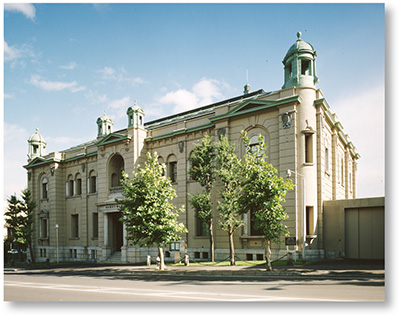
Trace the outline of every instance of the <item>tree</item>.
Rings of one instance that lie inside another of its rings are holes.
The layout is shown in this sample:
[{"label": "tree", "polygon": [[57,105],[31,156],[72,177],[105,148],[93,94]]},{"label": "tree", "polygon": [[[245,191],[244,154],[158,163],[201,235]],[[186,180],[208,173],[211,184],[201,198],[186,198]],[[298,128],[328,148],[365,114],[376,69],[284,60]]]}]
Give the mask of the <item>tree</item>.
[{"label": "tree", "polygon": [[259,135],[259,145],[250,149],[250,140],[245,133],[242,133],[243,140],[246,148],[246,153],[243,159],[243,175],[242,192],[240,200],[240,204],[244,207],[255,212],[255,228],[262,230],[266,244],[265,248],[266,266],[268,271],[272,270],[270,257],[271,253],[271,242],[279,243],[281,234],[288,234],[287,226],[283,224],[283,220],[288,218],[286,211],[282,204],[284,202],[287,191],[294,187],[290,179],[284,179],[278,176],[278,172],[272,165],[267,163],[265,152],[265,143],[263,137]]},{"label": "tree", "polygon": [[180,212],[184,211],[183,205],[178,211],[171,202],[177,195],[171,184],[171,180],[163,175],[165,166],[158,163],[158,158],[157,153],[151,154],[147,152],[147,160],[145,163],[144,168],[138,167],[138,172],[134,172],[131,180],[124,171],[121,182],[123,189],[123,200],[115,199],[120,204],[119,208],[122,213],[121,221],[126,225],[127,235],[128,239],[141,246],[148,246],[157,244],[160,261],[160,269],[164,271],[164,254],[162,248],[172,243],[181,239],[180,234],[188,232],[182,223],[178,223],[177,218]]},{"label": "tree", "polygon": [[34,210],[37,206],[35,201],[32,198],[31,190],[27,189],[22,191],[22,196],[21,211],[22,219],[20,231],[20,235],[23,242],[29,248],[31,260],[35,264],[35,260],[34,253],[32,243],[32,237],[34,230]]},{"label": "tree", "polygon": [[194,150],[189,158],[190,165],[189,174],[192,180],[199,182],[201,186],[205,188],[205,193],[198,193],[195,195],[191,195],[191,200],[190,202],[196,213],[196,218],[197,218],[205,222],[208,226],[210,245],[210,253],[211,261],[215,262],[214,247],[213,222],[213,207],[210,193],[216,177],[215,166],[215,149],[213,143],[212,138],[209,134],[205,134],[205,136],[194,146]]},{"label": "tree", "polygon": [[221,218],[219,223],[221,228],[228,233],[230,254],[230,265],[235,265],[234,238],[233,240],[234,233],[237,229],[244,225],[244,221],[240,219],[243,209],[239,203],[241,184],[241,162],[235,153],[235,146],[231,144],[226,136],[222,136],[217,145],[217,165],[218,175],[223,185],[223,188],[220,192],[222,198],[218,203],[217,208]]},{"label": "tree", "polygon": [[32,244],[32,236],[34,229],[33,222],[34,224],[34,210],[36,206],[36,202],[32,198],[30,189],[22,190],[22,202],[16,195],[12,195],[8,201],[8,207],[5,213],[6,222],[11,232],[12,240],[11,242],[13,246],[17,248],[20,260],[22,260],[22,250],[29,248],[32,262],[34,262],[34,256]]},{"label": "tree", "polygon": [[4,214],[5,216],[5,220],[7,224],[10,233],[10,237],[9,241],[11,245],[12,248],[16,247],[17,248],[19,253],[20,253],[20,246],[21,246],[18,242],[18,237],[19,221],[20,203],[21,203],[15,194],[13,196],[12,194],[8,200],[7,198],[8,206]]}]

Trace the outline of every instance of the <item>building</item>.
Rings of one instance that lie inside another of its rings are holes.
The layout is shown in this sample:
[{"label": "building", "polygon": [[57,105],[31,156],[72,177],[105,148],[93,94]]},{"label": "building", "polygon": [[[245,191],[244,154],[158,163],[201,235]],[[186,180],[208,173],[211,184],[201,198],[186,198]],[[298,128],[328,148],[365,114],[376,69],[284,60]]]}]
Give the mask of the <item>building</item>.
[{"label": "building", "polygon": [[[176,205],[185,205],[186,212],[178,217],[190,231],[180,243],[172,244],[166,251],[166,257],[171,260],[187,252],[192,259],[201,260],[209,258],[209,239],[188,202],[188,194],[201,190],[201,186],[188,177],[188,159],[196,143],[207,132],[217,138],[223,133],[237,145],[238,156],[244,155],[244,147],[240,140],[240,132],[244,129],[255,143],[260,132],[268,144],[267,157],[284,178],[291,169],[295,189],[288,193],[285,205],[289,218],[286,223],[296,244],[289,247],[298,250],[298,256],[306,255],[308,259],[325,258],[324,241],[324,200],[356,199],[356,175],[358,154],[340,122],[317,87],[316,64],[316,52],[312,45],[302,40],[299,32],[297,41],[290,47],[283,60],[284,70],[284,83],[280,90],[269,92],[262,90],[250,92],[250,86],[246,84],[242,95],[182,113],[147,122],[142,108],[136,104],[127,109],[127,126],[124,130],[112,131],[113,123],[105,114],[97,119],[97,138],[63,151],[45,155],[46,143],[38,131],[28,140],[29,146],[28,163],[25,167],[28,173],[28,185],[37,203],[36,230],[34,240],[37,259],[55,261],[58,255],[60,260],[95,260],[105,262],[145,262],[147,255],[156,255],[156,248],[139,248],[129,242],[122,224],[119,220],[120,213],[114,199],[121,196],[120,178],[122,169],[129,174],[143,161],[147,152],[158,152],[160,163],[165,163],[167,172],[177,192]],[[252,214],[245,214],[245,226],[235,233],[235,252],[241,260],[260,260],[264,258],[264,243],[252,224]],[[219,215],[215,213],[215,253],[217,261],[225,259],[229,256],[228,235],[217,226]],[[273,245],[273,259],[286,253],[288,247],[284,243]],[[216,200],[218,187],[211,193]]]}]

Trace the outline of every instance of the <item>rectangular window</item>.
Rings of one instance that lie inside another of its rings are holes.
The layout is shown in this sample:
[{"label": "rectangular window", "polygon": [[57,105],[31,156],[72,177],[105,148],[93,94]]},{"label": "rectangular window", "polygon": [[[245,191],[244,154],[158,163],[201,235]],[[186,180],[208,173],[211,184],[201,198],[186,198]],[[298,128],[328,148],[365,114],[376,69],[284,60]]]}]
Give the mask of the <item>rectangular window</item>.
[{"label": "rectangular window", "polygon": [[307,206],[306,209],[306,235],[313,235],[314,233],[314,219],[313,206]]},{"label": "rectangular window", "polygon": [[305,163],[313,163],[313,143],[312,134],[305,134]]},{"label": "rectangular window", "polygon": [[93,232],[93,236],[91,237],[95,238],[98,238],[98,213],[93,213],[93,228],[92,226]]},{"label": "rectangular window", "polygon": [[72,214],[71,217],[71,237],[74,238],[79,238],[79,215],[77,214]]},{"label": "rectangular window", "polygon": [[253,254],[246,254],[246,260],[248,261],[252,261],[253,259]]},{"label": "rectangular window", "polygon": [[209,229],[207,223],[203,220],[196,218],[196,236],[200,237],[204,236],[208,236],[209,234]]},{"label": "rectangular window", "polygon": [[47,199],[48,197],[47,183],[42,183],[42,199]]},{"label": "rectangular window", "polygon": [[169,176],[171,180],[172,183],[175,183],[177,180],[177,162],[170,162],[169,165]]},{"label": "rectangular window", "polygon": [[40,238],[48,238],[48,219],[46,218],[41,218],[40,223]]}]

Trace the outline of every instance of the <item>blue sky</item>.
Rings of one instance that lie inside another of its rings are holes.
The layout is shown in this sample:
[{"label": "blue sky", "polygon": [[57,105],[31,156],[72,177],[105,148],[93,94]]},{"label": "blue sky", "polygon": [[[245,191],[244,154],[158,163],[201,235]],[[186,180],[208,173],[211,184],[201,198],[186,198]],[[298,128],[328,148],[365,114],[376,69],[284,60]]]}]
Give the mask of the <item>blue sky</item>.
[{"label": "blue sky", "polygon": [[47,142],[47,153],[61,150],[94,139],[97,131],[96,119],[104,113],[113,118],[115,131],[127,126],[126,109],[136,101],[145,110],[147,121],[242,94],[246,78],[246,69],[252,90],[262,89],[266,91],[279,90],[283,83],[283,69],[282,60],[288,49],[295,42],[297,30],[303,32],[302,39],[312,44],[318,53],[317,66],[318,86],[343,125],[361,156],[358,169],[358,197],[384,196],[384,170],[385,34],[385,14],[383,4],[111,4],[26,4],[18,6],[5,6],[4,18],[4,198],[21,191],[26,186],[26,171],[22,167],[27,161],[28,140],[37,127]]}]

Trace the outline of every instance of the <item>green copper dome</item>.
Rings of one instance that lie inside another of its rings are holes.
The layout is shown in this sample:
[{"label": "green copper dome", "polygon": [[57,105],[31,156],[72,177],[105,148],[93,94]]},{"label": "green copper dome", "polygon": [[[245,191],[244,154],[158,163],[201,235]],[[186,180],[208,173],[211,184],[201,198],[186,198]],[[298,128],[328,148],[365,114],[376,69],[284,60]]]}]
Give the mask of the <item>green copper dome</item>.
[{"label": "green copper dome", "polygon": [[316,55],[316,51],[314,49],[312,45],[307,42],[303,41],[300,37],[301,37],[301,32],[298,32],[297,34],[298,40],[290,47],[283,60],[283,63],[286,63],[286,60],[296,53],[311,53],[312,55]]}]

